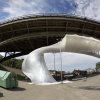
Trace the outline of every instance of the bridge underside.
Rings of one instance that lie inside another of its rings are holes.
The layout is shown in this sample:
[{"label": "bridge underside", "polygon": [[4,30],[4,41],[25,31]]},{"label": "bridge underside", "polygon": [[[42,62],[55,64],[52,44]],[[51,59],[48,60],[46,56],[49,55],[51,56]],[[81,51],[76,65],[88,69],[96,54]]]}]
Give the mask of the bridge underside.
[{"label": "bridge underside", "polygon": [[29,16],[23,17],[5,22],[1,23],[0,24],[0,52],[19,52],[19,54],[14,53],[7,58],[6,55],[4,59],[0,60],[0,62],[8,59],[9,58],[10,58],[27,54],[32,51],[36,49],[44,46],[51,45],[56,43],[67,34],[77,34],[83,36],[93,37],[99,39],[100,39],[100,23],[85,18],[81,18],[73,16],[61,15],[38,15],[34,16]]}]

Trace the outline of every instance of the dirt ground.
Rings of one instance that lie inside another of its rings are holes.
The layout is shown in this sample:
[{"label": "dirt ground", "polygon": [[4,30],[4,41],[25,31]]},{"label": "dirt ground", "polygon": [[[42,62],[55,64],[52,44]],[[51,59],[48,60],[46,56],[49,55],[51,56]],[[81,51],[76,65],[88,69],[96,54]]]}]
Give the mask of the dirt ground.
[{"label": "dirt ground", "polygon": [[28,83],[30,82],[19,81],[19,86],[16,88],[15,88],[8,90],[0,87],[0,100],[100,100],[100,75],[96,76],[89,78],[85,79],[87,80],[82,80],[74,81],[71,83],[62,84],[54,85],[34,85]]}]

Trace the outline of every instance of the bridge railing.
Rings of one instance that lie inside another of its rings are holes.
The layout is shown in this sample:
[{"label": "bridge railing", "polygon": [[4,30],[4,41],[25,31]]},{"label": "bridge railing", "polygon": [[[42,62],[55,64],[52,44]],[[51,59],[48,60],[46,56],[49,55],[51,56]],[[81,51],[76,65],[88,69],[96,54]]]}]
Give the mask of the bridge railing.
[{"label": "bridge railing", "polygon": [[72,14],[58,13],[40,13],[36,14],[30,14],[16,17],[5,20],[1,21],[0,24],[0,25],[12,22],[20,20],[32,18],[41,17],[45,16],[48,17],[53,16],[51,17],[55,16],[56,17],[57,16],[62,17],[73,18],[77,19],[81,19],[94,22],[99,23],[100,23],[100,21],[95,19],[83,16]]}]

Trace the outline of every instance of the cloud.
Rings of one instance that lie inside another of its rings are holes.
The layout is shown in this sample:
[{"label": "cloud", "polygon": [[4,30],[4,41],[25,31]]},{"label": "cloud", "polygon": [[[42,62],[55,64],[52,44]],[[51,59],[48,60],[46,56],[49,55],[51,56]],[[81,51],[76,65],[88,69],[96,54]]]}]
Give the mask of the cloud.
[{"label": "cloud", "polygon": [[75,0],[75,2],[77,5],[76,9],[74,13],[74,14],[83,16],[94,19],[99,20],[100,20],[100,13],[99,15],[100,11],[100,1],[98,0]]},{"label": "cloud", "polygon": [[3,15],[4,13],[9,14],[6,17],[6,19],[12,18],[24,15],[32,14],[43,13],[59,13],[74,14],[79,16],[83,16],[91,18],[98,20],[100,20],[100,14],[99,16],[100,10],[100,1],[98,0],[60,0],[62,1],[54,0],[27,0],[29,1],[25,0],[7,0],[9,1],[5,0],[7,1],[4,6],[4,3],[3,6],[1,10],[0,11],[2,10]]},{"label": "cloud", "polygon": [[63,8],[67,6],[63,3],[66,1],[67,0],[61,0],[64,1],[62,4],[59,0],[59,4],[58,1],[54,0],[27,0],[29,1],[25,0],[8,0],[10,1],[5,4],[7,5],[3,7],[2,12],[6,13],[9,15],[5,18],[7,19],[16,17],[24,15],[32,14],[43,13],[63,13],[64,9],[66,8]]},{"label": "cloud", "polygon": [[45,0],[38,0],[40,1],[36,0],[27,0],[29,1],[23,0],[9,0],[9,1],[6,6],[6,7],[3,8],[3,12],[8,13],[7,19],[19,16],[30,14],[34,14],[43,12],[43,10],[46,5],[46,4]]}]

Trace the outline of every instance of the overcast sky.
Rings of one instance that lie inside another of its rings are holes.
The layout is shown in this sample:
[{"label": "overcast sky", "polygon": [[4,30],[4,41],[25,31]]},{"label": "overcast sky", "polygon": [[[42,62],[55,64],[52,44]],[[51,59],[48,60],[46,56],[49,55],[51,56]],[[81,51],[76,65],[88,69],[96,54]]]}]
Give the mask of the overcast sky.
[{"label": "overcast sky", "polygon": [[[8,20],[8,19],[16,17],[30,14],[47,13],[61,13],[70,14],[78,16],[87,17],[95,20],[100,21],[100,0],[0,0],[0,21]],[[72,71],[74,69],[85,69],[90,67],[91,68],[95,68],[95,63],[99,61],[100,61],[98,58],[96,58],[89,56],[71,53],[62,53],[62,60],[63,70],[68,71]],[[53,56],[54,58],[53,54],[49,53],[50,54],[45,54],[46,62],[49,69],[53,69],[54,65]],[[60,71],[60,58],[59,54],[55,54],[56,61],[55,63],[57,71],[59,69]]]}]

